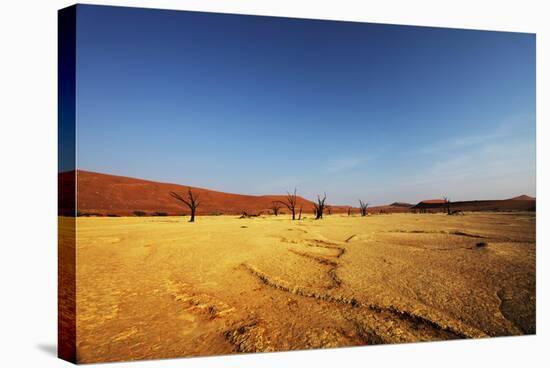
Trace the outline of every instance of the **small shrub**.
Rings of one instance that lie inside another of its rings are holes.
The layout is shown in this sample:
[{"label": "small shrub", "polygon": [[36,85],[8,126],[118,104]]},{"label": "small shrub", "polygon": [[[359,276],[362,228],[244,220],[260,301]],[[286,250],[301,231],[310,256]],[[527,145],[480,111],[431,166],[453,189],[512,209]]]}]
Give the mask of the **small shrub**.
[{"label": "small shrub", "polygon": [[102,217],[105,216],[99,213],[94,213],[80,212],[81,211],[77,212],[77,217]]},{"label": "small shrub", "polygon": [[137,210],[133,212],[134,215],[139,217],[146,216],[146,212],[142,211],[137,211]]},{"label": "small shrub", "polygon": [[165,212],[155,212],[154,211],[153,216],[167,216],[169,215]]}]

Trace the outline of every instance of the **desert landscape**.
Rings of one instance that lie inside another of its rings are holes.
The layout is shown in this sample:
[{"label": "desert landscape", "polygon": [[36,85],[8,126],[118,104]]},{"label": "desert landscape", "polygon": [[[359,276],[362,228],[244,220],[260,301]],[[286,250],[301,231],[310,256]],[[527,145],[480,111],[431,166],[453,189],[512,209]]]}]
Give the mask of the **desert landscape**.
[{"label": "desert landscape", "polygon": [[536,334],[536,320],[536,38],[534,34],[355,22],[85,5],[79,4],[60,12],[58,172],[58,331],[58,356],[71,362],[87,363],[392,344]]},{"label": "desert landscape", "polygon": [[[122,176],[99,173],[81,170],[62,172],[58,175],[60,188],[59,207],[59,215],[84,217],[153,216],[174,216],[189,215],[189,209],[170,196],[169,192],[176,192],[185,195],[189,189],[201,198],[202,204],[197,209],[197,215],[262,215],[272,214],[274,201],[279,203],[279,213],[284,214],[289,212],[281,202],[286,202],[286,194],[256,196],[228,193],[177,184],[164,183]],[[512,198],[495,200],[449,201],[449,209],[455,211],[525,211],[532,212],[536,210],[536,199],[530,196],[521,195]],[[397,202],[385,205],[367,206],[367,212],[371,214],[410,213],[437,213],[446,211],[446,205],[443,199],[423,201],[417,204]],[[349,213],[359,214],[361,210],[358,202],[353,205],[331,205],[327,202],[325,210],[326,214]],[[310,200],[301,197],[299,192],[296,197],[296,209],[302,208],[304,213],[312,213],[315,205],[315,197]],[[75,190],[75,181],[78,188],[78,197],[70,196]],[[77,207],[75,215],[75,199]]]},{"label": "desert landscape", "polygon": [[[76,218],[76,299],[77,361],[86,363],[108,361],[322,348],[531,334],[535,333],[535,213],[531,211],[467,212],[458,216],[448,216],[445,212],[423,213],[360,214],[334,213],[317,221],[309,210],[300,220],[292,221],[288,212],[277,216],[267,213],[252,217],[233,215],[198,215],[195,222],[189,222],[189,216],[81,216]],[[60,217],[60,228],[74,229],[75,217]]]}]

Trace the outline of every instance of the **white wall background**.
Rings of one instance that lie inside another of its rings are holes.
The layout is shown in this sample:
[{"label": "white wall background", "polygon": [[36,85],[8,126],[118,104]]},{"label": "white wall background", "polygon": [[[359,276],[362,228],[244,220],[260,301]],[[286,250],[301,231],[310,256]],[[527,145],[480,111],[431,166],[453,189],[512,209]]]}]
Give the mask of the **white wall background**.
[{"label": "white wall background", "polygon": [[[30,1],[5,0],[0,3],[0,300],[0,367],[53,367],[70,365],[55,358],[56,340],[56,247],[57,93],[56,89],[57,57],[57,9],[71,5],[69,1],[54,0]],[[538,201],[537,258],[537,336],[479,340],[336,349],[302,352],[262,354],[110,364],[109,367],[211,367],[252,367],[311,366],[319,367],[358,366],[456,367],[483,366],[517,367],[524,366],[548,366],[550,359],[549,297],[550,261],[548,254],[548,226],[542,225],[550,223],[548,165],[550,137],[548,123],[549,100],[550,29],[545,1],[537,0],[510,1],[432,0],[349,1],[261,0],[189,0],[129,1],[94,1],[103,4],[329,19],[349,20],[387,23],[530,32],[537,32],[537,197]]]}]

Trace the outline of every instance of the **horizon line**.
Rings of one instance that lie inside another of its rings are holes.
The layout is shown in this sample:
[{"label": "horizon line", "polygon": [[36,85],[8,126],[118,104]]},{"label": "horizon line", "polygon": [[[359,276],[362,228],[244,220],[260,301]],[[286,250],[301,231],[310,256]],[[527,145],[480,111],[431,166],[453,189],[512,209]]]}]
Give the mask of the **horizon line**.
[{"label": "horizon line", "polygon": [[[160,181],[118,174],[100,172],[78,168],[64,171],[58,171],[58,175],[66,174],[74,172],[78,176],[78,172],[82,172],[101,175],[110,176],[143,181],[158,184],[175,185],[184,187],[193,188],[219,193],[244,196],[257,197],[284,196],[288,193],[280,194],[260,194],[260,195],[241,193],[237,193],[225,191],[199,186],[194,186],[178,183]],[[371,205],[371,207],[377,207],[388,206],[394,203],[404,203],[414,205],[425,201],[443,199],[443,197],[433,197],[431,198],[426,198],[418,202],[412,202],[400,200],[393,201],[392,203]],[[536,195],[534,196],[524,193],[501,199],[475,199],[456,201],[454,203],[462,202],[494,200],[511,200],[514,198],[521,196],[527,196],[536,200]],[[355,208],[355,206],[347,204],[332,204],[332,206],[343,207],[348,207]],[[305,200],[314,202],[314,200],[310,200],[305,197],[300,196],[297,191],[297,196]],[[453,203],[452,199],[450,203]]]}]

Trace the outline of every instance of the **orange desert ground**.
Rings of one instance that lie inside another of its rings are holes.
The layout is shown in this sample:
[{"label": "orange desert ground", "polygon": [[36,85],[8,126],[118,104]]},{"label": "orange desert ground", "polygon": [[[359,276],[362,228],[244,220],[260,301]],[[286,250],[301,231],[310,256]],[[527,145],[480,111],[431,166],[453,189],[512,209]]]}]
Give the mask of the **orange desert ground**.
[{"label": "orange desert ground", "polygon": [[[227,194],[228,214],[213,216],[199,213],[195,223],[187,223],[188,217],[172,216],[124,216],[124,209],[116,206],[129,198],[101,197],[101,175],[84,173],[78,180],[86,180],[99,194],[87,193],[78,199],[79,210],[106,214],[114,212],[121,217],[60,217],[60,252],[72,253],[71,231],[76,222],[76,337],[78,362],[90,362],[319,348],[531,334],[535,332],[535,211],[465,212],[463,216],[451,216],[441,213],[400,213],[362,216],[336,212],[315,221],[309,212],[301,221],[292,221],[288,214],[276,216],[265,213],[253,218],[238,218],[242,210],[258,211],[257,207],[245,207],[246,201],[236,202]],[[182,212],[183,208],[171,203],[164,184],[145,184],[132,181],[142,191],[134,199],[142,211]],[[161,208],[146,207],[157,197],[166,196],[166,206]],[[108,208],[97,205],[93,195],[113,205]],[[108,187],[123,186],[127,178],[121,178]],[[148,185],[156,186],[156,191],[143,190]]]}]

